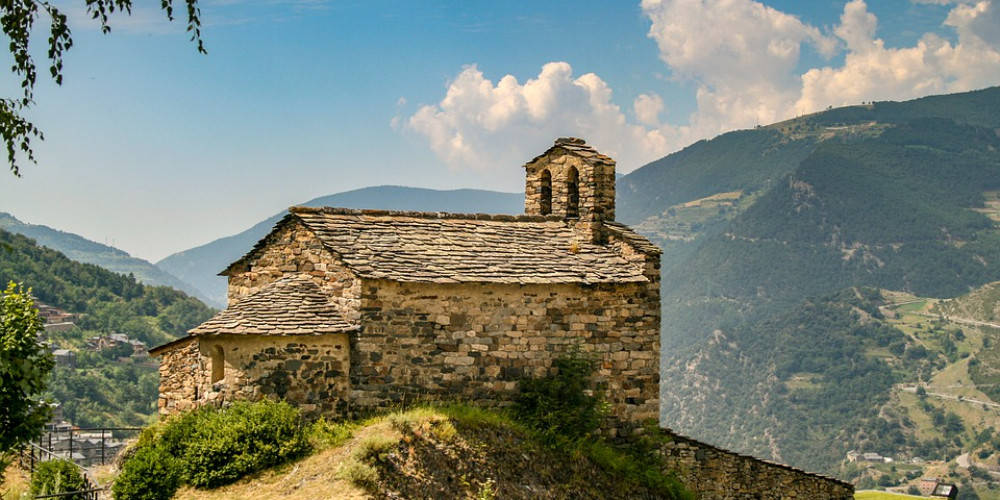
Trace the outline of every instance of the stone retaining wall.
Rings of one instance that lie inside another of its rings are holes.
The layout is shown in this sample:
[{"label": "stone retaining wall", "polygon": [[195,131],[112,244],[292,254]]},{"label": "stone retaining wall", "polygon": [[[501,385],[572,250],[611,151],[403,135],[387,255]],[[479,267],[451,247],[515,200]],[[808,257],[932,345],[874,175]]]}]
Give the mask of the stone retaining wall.
[{"label": "stone retaining wall", "polygon": [[728,451],[678,435],[668,430],[660,430],[672,440],[662,445],[659,450],[665,460],[665,471],[677,474],[679,479],[702,500],[757,500],[761,499],[790,500],[853,500],[854,488],[849,483],[816,474],[809,473],[784,465],[766,461]]}]

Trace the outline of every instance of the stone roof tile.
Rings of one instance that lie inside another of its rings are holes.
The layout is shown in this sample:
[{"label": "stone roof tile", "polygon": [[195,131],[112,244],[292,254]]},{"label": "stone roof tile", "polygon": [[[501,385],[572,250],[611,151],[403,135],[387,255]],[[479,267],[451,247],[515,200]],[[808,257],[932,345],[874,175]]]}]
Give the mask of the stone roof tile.
[{"label": "stone roof tile", "polygon": [[314,335],[336,333],[358,330],[359,326],[345,320],[335,305],[329,302],[328,297],[313,280],[303,274],[293,274],[284,277],[241,299],[202,324],[189,331],[192,336],[224,334],[269,335]]},{"label": "stone roof tile", "polygon": [[[580,237],[566,220],[558,216],[501,215],[324,208],[292,207],[276,227],[298,222],[316,234],[325,247],[343,260],[346,266],[360,277],[406,282],[458,283],[463,282],[527,283],[603,283],[648,281],[641,266],[626,260],[610,247],[592,243]],[[643,253],[659,254],[659,249],[624,225],[606,222],[607,227]],[[263,249],[269,243],[265,237],[249,252],[220,273],[226,275]]]},{"label": "stone roof tile", "polygon": [[641,267],[624,259],[611,248],[583,240],[567,222],[557,217],[466,215],[442,213],[405,212],[293,207],[289,217],[298,220],[317,235],[326,247],[340,257],[349,268],[363,278],[375,278],[407,282],[581,283],[640,282],[648,281]]}]

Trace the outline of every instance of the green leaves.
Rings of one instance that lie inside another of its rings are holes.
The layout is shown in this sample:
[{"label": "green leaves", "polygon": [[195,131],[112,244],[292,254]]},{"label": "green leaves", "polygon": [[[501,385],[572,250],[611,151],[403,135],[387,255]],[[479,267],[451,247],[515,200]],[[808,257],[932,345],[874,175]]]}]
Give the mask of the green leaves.
[{"label": "green leaves", "polygon": [[46,387],[48,376],[54,364],[51,353],[38,339],[38,334],[42,329],[42,322],[34,308],[30,293],[11,281],[0,297],[0,407],[5,410],[0,416],[0,454],[5,454],[38,437],[49,415],[49,408],[39,397]]},{"label": "green leaves", "polygon": [[206,407],[174,417],[161,426],[149,428],[140,436],[136,452],[126,461],[113,489],[116,499],[134,499],[149,500],[170,498],[182,483],[203,488],[211,488],[234,482],[245,475],[300,457],[309,450],[309,443],[297,409],[284,402],[264,401],[255,402],[237,402],[224,409]]},{"label": "green leaves", "polygon": [[[20,176],[19,155],[34,163],[35,159],[31,143],[32,138],[45,140],[40,131],[22,116],[23,112],[33,104],[33,92],[37,79],[37,69],[30,51],[31,33],[37,19],[44,13],[50,19],[47,56],[50,76],[59,86],[63,81],[63,54],[73,46],[71,34],[66,15],[51,3],[41,0],[13,0],[0,3],[0,28],[9,40],[9,51],[14,61],[10,71],[21,80],[22,95],[16,99],[0,99],[0,136],[5,144],[11,171],[15,176]],[[88,14],[100,22],[102,33],[110,33],[110,16],[116,12],[122,12],[131,15],[132,0],[84,0]],[[201,15],[197,0],[184,0],[187,8],[187,30],[200,53],[206,53],[201,36]],[[161,6],[169,20],[173,20],[172,0],[161,0]]]}]

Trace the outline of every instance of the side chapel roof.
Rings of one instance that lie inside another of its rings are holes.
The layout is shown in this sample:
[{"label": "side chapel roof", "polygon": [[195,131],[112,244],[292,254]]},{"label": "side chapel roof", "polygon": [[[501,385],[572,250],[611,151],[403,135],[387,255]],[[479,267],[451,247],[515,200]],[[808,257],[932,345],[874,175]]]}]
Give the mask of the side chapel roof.
[{"label": "side chapel roof", "polygon": [[346,332],[356,330],[360,327],[346,320],[313,279],[300,274],[293,274],[284,277],[241,299],[205,322],[189,331],[192,336],[222,334],[273,335],[315,335]]},{"label": "side chapel roof", "polygon": [[[412,282],[451,283],[480,282],[524,284],[535,283],[620,283],[648,281],[641,264],[627,260],[610,246],[592,243],[581,237],[568,222],[557,216],[525,216],[394,211],[293,207],[275,227],[298,222],[314,233],[328,250],[341,259],[348,268],[362,278]],[[604,223],[607,229],[644,253],[659,254],[659,249],[626,226],[615,223]],[[220,274],[226,275],[252,258],[269,243],[265,236],[251,251]]]}]

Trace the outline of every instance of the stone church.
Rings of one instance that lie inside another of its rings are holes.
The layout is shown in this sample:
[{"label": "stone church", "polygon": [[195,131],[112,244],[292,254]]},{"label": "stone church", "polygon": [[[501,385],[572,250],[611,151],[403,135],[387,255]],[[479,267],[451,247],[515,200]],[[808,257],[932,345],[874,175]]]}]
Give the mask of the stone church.
[{"label": "stone church", "polygon": [[[163,414],[240,399],[279,398],[295,404],[308,415],[348,416],[422,400],[456,398],[484,405],[500,404],[511,396],[521,378],[549,374],[553,360],[570,351],[585,352],[599,360],[595,383],[603,389],[621,429],[658,415],[660,304],[660,249],[615,219],[615,162],[578,139],[565,137],[526,164],[525,215],[514,216],[293,207],[266,237],[220,274],[228,277],[228,307],[178,340],[150,350],[161,358],[159,410]],[[661,428],[664,439],[658,451],[666,467],[703,500],[758,499],[853,499],[853,487],[848,483],[720,449]]]},{"label": "stone church", "polygon": [[578,139],[566,137],[526,164],[525,215],[462,214],[293,207],[266,237],[220,274],[228,277],[228,307],[183,338],[150,351],[162,358],[159,409],[166,414],[211,402],[272,397],[284,399],[313,414],[352,414],[422,399],[456,398],[488,405],[508,398],[522,377],[546,375],[554,359],[573,349],[589,353],[598,359],[597,383],[606,390],[614,415],[624,423],[657,418],[660,313],[659,248],[615,220],[615,162]]}]

